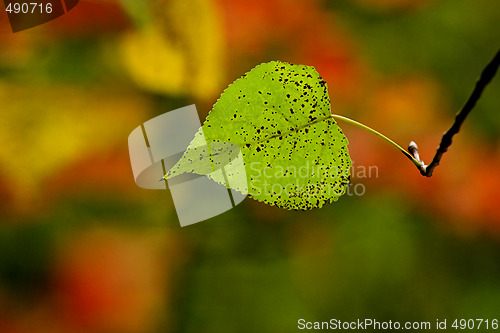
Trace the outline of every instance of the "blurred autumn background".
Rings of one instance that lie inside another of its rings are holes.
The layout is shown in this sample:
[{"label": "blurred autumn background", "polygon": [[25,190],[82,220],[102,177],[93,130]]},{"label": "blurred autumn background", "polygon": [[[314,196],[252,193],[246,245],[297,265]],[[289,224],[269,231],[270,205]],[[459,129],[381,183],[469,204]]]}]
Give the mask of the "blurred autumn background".
[{"label": "blurred autumn background", "polygon": [[0,333],[51,332],[284,332],[297,330],[297,320],[326,321],[333,317],[345,321],[361,318],[398,321],[468,318],[499,319],[500,299],[500,78],[495,77],[431,179],[421,177],[415,167],[391,146],[348,125],[340,124],[350,141],[349,149],[355,168],[378,166],[378,177],[353,174],[353,184],[363,184],[366,194],[342,197],[337,203],[310,212],[289,212],[246,199],[239,207],[202,223],[180,228],[169,191],[146,191],[135,186],[128,156],[127,136],[136,126],[157,115],[195,102],[202,120],[227,84],[263,61],[278,60],[314,66],[328,83],[333,111],[372,126],[404,146],[413,139],[418,143],[423,161],[430,162],[442,133],[451,125],[454,114],[470,93],[476,78],[499,47],[498,24],[500,8],[499,0],[150,0],[82,0],[74,10],[52,22],[13,35],[2,5],[0,18]]}]

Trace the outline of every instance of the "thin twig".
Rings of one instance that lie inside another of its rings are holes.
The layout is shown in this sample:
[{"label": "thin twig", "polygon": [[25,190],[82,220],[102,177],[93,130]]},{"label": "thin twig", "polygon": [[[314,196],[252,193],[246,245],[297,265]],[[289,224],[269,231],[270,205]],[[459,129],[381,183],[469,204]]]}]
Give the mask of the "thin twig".
[{"label": "thin twig", "polygon": [[500,64],[500,50],[499,50],[489,64],[484,69],[481,75],[477,81],[474,89],[465,104],[456,115],[454,123],[446,133],[442,137],[440,144],[432,161],[427,167],[419,158],[417,145],[412,141],[410,144],[408,149],[411,155],[417,159],[422,164],[418,167],[421,174],[427,177],[431,177],[435,168],[438,166],[443,155],[448,149],[452,143],[453,136],[458,133],[466,117],[475,106],[485,88],[495,75]]}]

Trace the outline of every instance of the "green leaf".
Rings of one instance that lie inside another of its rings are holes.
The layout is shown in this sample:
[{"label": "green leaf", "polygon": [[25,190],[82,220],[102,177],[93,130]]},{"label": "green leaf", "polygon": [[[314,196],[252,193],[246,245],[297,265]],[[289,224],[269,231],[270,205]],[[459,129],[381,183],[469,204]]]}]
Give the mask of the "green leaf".
[{"label": "green leaf", "polygon": [[[330,104],[326,83],[312,67],[274,61],[259,65],[230,85],[221,95],[183,156],[166,175],[167,179],[189,172],[206,175],[224,185],[229,180],[231,189],[237,190],[257,200],[286,209],[307,210],[335,201],[344,194],[349,183],[351,162],[347,147],[348,141],[331,115]],[[239,153],[237,146],[241,149],[242,159],[235,158]],[[226,157],[217,159],[221,155]]]}]

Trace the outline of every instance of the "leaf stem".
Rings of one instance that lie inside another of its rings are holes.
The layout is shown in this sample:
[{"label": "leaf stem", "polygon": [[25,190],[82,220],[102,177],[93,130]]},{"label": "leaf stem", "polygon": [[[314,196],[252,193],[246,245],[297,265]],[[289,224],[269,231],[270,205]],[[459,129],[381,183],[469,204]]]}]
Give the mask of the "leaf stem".
[{"label": "leaf stem", "polygon": [[365,125],[351,119],[338,115],[331,115],[331,117],[349,123],[365,130],[383,139],[401,151],[405,156],[409,158],[418,169],[423,176],[431,177],[435,168],[438,166],[443,155],[451,145],[453,136],[458,133],[463,123],[470,112],[475,106],[485,88],[494,77],[500,65],[500,50],[498,50],[495,56],[484,69],[476,83],[474,89],[465,104],[456,115],[454,123],[443,136],[431,164],[427,165],[420,159],[417,144],[412,140],[408,147],[409,153],[393,141],[375,130]]},{"label": "leaf stem", "polygon": [[375,130],[363,124],[349,118],[343,116],[332,114],[331,117],[337,120],[340,120],[365,130],[381,138],[395,147],[399,150],[408,158],[412,161],[415,166],[420,169],[422,166],[420,162],[404,149],[392,140]]}]

